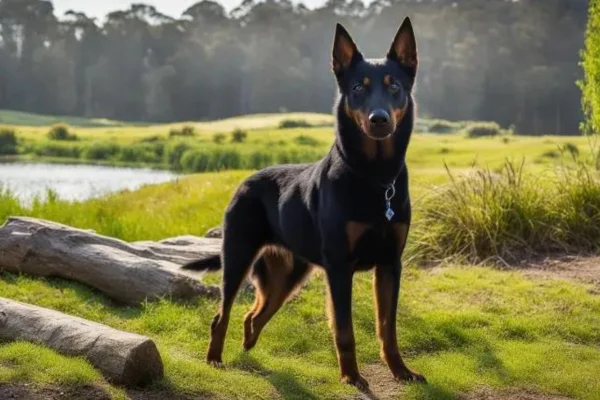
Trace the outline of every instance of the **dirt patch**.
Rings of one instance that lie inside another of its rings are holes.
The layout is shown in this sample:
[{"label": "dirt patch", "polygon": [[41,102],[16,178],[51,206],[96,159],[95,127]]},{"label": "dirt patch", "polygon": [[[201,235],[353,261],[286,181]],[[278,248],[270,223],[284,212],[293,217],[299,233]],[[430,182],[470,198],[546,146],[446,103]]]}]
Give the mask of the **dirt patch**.
[{"label": "dirt patch", "polygon": [[97,400],[111,400],[110,395],[103,389],[99,387],[89,385],[74,387],[37,387],[25,384],[19,385],[6,384],[0,386],[0,399],[7,400],[88,400],[92,399]]},{"label": "dirt patch", "polygon": [[511,389],[509,390],[502,390],[500,391],[487,388],[481,388],[462,398],[465,400],[569,400],[569,398],[549,395],[537,393],[532,391]]},{"label": "dirt patch", "polygon": [[365,379],[369,382],[369,392],[359,394],[354,400],[395,400],[400,398],[403,391],[402,384],[396,382],[387,366],[381,363],[367,365],[361,368],[361,373]]},{"label": "dirt patch", "polygon": [[590,284],[595,288],[592,290],[594,294],[600,294],[600,257],[566,256],[558,258],[550,258],[524,263],[515,268],[521,271],[527,276],[534,278],[551,279],[563,279],[576,282]]}]

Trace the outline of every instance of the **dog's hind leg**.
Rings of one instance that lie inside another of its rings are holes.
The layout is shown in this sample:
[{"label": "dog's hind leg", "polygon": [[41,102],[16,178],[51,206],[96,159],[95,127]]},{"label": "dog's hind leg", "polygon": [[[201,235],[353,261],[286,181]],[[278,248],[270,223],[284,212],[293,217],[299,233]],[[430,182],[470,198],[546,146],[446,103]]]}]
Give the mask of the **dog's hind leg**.
[{"label": "dog's hind leg", "polygon": [[253,349],[263,328],[299,287],[309,274],[312,269],[310,264],[294,256],[286,250],[277,249],[273,251],[267,250],[254,267],[253,277],[257,288],[255,305],[247,315],[244,323],[245,331],[243,346],[246,350]]},{"label": "dog's hind leg", "polygon": [[224,228],[222,255],[223,273],[220,310],[215,316],[211,325],[211,337],[207,357],[207,362],[215,366],[222,366],[222,354],[231,311],[235,298],[255,259],[268,239],[268,224],[262,205],[255,199],[248,197],[240,196],[232,202],[226,214]]}]

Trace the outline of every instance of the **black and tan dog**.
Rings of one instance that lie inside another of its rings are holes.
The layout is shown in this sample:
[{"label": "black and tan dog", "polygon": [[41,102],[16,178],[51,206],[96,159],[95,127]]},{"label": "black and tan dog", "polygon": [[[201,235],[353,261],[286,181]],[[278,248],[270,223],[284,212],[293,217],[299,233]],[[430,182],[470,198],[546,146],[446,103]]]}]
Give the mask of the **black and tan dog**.
[{"label": "black and tan dog", "polygon": [[369,386],[358,370],[352,320],[352,280],[355,272],[374,269],[377,327],[382,356],[397,380],[424,381],[424,377],[406,366],[399,352],[396,335],[396,316],[402,267],[401,258],[409,229],[411,213],[405,157],[413,126],[415,108],[412,93],[418,63],[416,43],[411,23],[407,17],[397,33],[385,59],[365,60],[346,30],[337,24],[333,49],[333,68],[339,89],[339,97],[335,110],[337,121],[335,142],[328,154],[315,164],[273,166],[258,172],[242,182],[225,213],[222,256],[189,264],[183,268],[203,270],[223,268],[222,302],[212,324],[207,362],[221,366],[224,342],[234,299],[242,283],[250,271],[256,287],[256,300],[244,323],[244,348],[252,349],[262,329],[303,281],[315,265],[324,269],[329,287],[330,318],[336,346],[342,381],[364,388]]}]

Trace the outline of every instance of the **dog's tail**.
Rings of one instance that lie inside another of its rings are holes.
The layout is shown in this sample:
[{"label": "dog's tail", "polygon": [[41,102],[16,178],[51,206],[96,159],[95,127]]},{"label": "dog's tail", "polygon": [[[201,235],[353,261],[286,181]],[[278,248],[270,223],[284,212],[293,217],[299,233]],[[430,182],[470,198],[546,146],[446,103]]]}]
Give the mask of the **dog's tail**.
[{"label": "dog's tail", "polygon": [[212,271],[218,271],[221,267],[221,259],[220,255],[216,255],[200,260],[191,262],[182,266],[181,268],[186,270],[203,271],[211,272]]}]

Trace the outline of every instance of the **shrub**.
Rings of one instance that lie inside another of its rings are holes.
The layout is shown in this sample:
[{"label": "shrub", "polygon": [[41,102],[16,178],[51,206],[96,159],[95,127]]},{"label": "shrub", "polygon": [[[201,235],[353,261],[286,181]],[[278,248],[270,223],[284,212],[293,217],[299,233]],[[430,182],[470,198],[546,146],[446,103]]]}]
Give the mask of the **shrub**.
[{"label": "shrub", "polygon": [[585,48],[582,54],[582,65],[585,78],[578,83],[582,91],[582,103],[586,121],[581,127],[585,132],[600,133],[600,0],[591,0],[589,7],[589,16],[586,33],[585,44]]},{"label": "shrub", "polygon": [[83,159],[90,160],[108,160],[116,156],[120,151],[120,146],[114,143],[94,143],[84,149],[82,153]]},{"label": "shrub", "polygon": [[495,136],[499,135],[503,132],[500,127],[497,123],[493,122],[481,122],[477,123],[473,123],[467,127],[466,132],[467,137],[472,138],[482,137],[489,136]]},{"label": "shrub", "polygon": [[305,146],[317,147],[320,143],[318,140],[310,136],[302,135],[300,135],[294,139],[296,143],[300,145]]},{"label": "shrub", "polygon": [[524,174],[522,165],[517,167],[510,163],[506,163],[503,173],[499,175],[484,169],[460,179],[451,175],[451,183],[432,193],[421,203],[420,216],[415,228],[413,251],[421,258],[428,260],[439,260],[449,258],[458,258],[462,261],[478,263],[493,260],[503,260],[507,262],[515,262],[527,257],[545,255],[556,252],[572,252],[576,253],[600,250],[600,181],[581,163],[576,171],[566,171],[553,177],[543,179]]},{"label": "shrub", "polygon": [[222,133],[218,133],[213,136],[213,142],[217,144],[221,144],[225,142],[226,136],[226,135]]},{"label": "shrub", "polygon": [[182,158],[185,153],[190,149],[191,149],[191,145],[184,142],[177,142],[166,147],[163,158],[164,158],[167,165],[171,168],[175,170],[183,170],[182,162]]},{"label": "shrub", "polygon": [[60,141],[75,141],[78,139],[76,135],[70,132],[68,125],[64,124],[54,124],[51,128],[47,135],[49,140]]},{"label": "shrub", "polygon": [[280,130],[281,129],[298,128],[303,128],[312,127],[312,125],[305,120],[295,120],[285,119],[287,120],[282,120],[279,125]]},{"label": "shrub", "polygon": [[81,154],[81,148],[76,145],[68,143],[60,143],[46,142],[48,143],[43,143],[36,146],[33,151],[37,156],[46,157],[69,158],[79,158]]},{"label": "shrub", "polygon": [[[119,152],[117,156],[117,161],[128,162],[134,162],[151,163],[155,164],[160,162],[162,158],[162,154],[157,147],[151,144],[147,144],[139,145],[140,144],[122,147],[121,147]],[[162,145],[160,148],[162,149]]]},{"label": "shrub", "polygon": [[2,128],[4,129],[0,129],[0,155],[12,155],[17,154],[17,145],[18,143],[16,134],[14,130],[6,128]]},{"label": "shrub", "polygon": [[215,150],[196,149],[186,151],[181,160],[182,169],[189,172],[196,172],[217,171],[231,169],[240,169],[242,166],[242,158],[240,154],[237,150],[223,150],[219,149]]},{"label": "shrub", "polygon": [[252,169],[261,169],[274,164],[274,160],[273,156],[270,152],[262,151],[255,151],[250,154],[248,163],[247,163],[246,167]]},{"label": "shrub", "polygon": [[438,120],[428,127],[428,132],[431,133],[437,133],[441,134],[450,133],[456,132],[458,130],[455,123],[452,123],[448,121],[440,120]]},{"label": "shrub", "polygon": [[247,137],[247,132],[243,130],[239,129],[235,129],[232,133],[232,142],[235,143],[242,143],[246,141]]},{"label": "shrub", "polygon": [[169,132],[169,136],[170,138],[179,137],[193,137],[196,135],[194,126],[184,126],[180,129],[173,129]]}]

